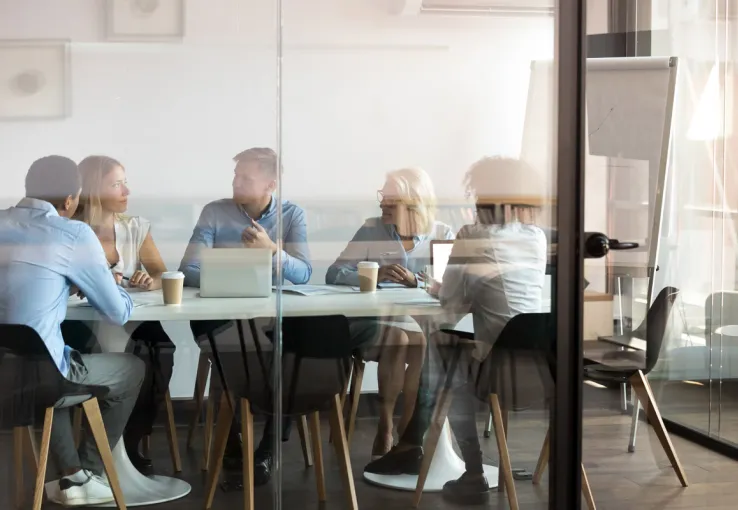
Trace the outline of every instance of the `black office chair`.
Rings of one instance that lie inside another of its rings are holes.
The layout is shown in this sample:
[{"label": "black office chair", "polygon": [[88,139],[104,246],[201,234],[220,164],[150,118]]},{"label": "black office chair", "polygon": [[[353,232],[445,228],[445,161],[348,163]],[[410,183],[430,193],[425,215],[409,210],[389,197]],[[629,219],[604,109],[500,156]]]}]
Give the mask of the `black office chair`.
[{"label": "black office chair", "polygon": [[[195,341],[201,349],[198,365],[194,390],[195,410],[188,428],[187,441],[187,449],[193,448],[195,432],[199,424],[204,401],[204,392],[207,384],[211,366],[210,361],[211,354],[210,347],[216,336],[231,328],[235,325],[235,321],[225,320],[209,320],[205,321],[191,321],[190,326]],[[211,378],[210,389],[205,412],[205,421],[203,425],[203,445],[202,470],[206,471],[209,469],[213,427],[215,415],[214,378]],[[214,361],[218,364],[222,363],[220,358],[215,356]],[[209,343],[204,342],[209,339]]]},{"label": "black office chair", "polygon": [[[346,348],[349,336],[348,321],[344,316],[284,318],[282,322],[283,353],[281,361],[282,373],[282,413],[286,415],[303,417],[308,414],[319,501],[326,500],[320,432],[319,411],[329,410],[333,439],[350,510],[358,510],[342,412],[341,395],[347,385],[352,359],[352,352]],[[239,334],[241,365],[239,371],[222,372],[223,363],[216,363],[224,388],[217,420],[214,445],[214,457],[206,487],[205,509],[211,509],[233,417],[238,403],[241,413],[244,497],[246,509],[254,509],[253,464],[254,439],[253,434],[253,411],[273,415],[273,352],[271,343],[261,341],[253,321],[248,321],[251,329],[253,346],[247,346],[243,333]],[[211,339],[213,352],[218,352],[217,339]]]},{"label": "black office chair", "polygon": [[678,288],[666,287],[659,294],[648,311],[644,321],[632,334],[646,340],[646,351],[599,349],[589,349],[584,352],[584,377],[593,381],[607,384],[628,382],[634,390],[640,404],[646,411],[647,416],[682,486],[687,488],[688,482],[663,421],[647,377],[658,361],[674,303],[679,293]]},{"label": "black office chair", "polygon": [[[30,444],[37,470],[34,492],[33,510],[41,509],[55,405],[64,397],[89,397],[81,404],[86,414],[91,431],[99,449],[107,476],[118,508],[124,510],[126,506],[115,469],[112,454],[102,419],[97,399],[105,396],[109,390],[104,387],[72,383],[62,376],[39,335],[29,326],[0,324],[0,385],[4,390],[0,399],[0,427],[4,430],[13,430],[14,444],[14,470],[16,478],[16,502],[19,507],[23,504],[23,468],[24,440]],[[36,449],[33,428],[39,416],[43,416],[43,427],[40,451]]]},{"label": "black office chair", "polygon": [[[470,367],[460,367],[474,383],[475,397],[489,406],[500,457],[498,486],[500,491],[507,490],[509,507],[514,510],[519,508],[507,443],[507,411],[525,407],[524,402],[546,399],[548,389],[553,384],[555,373],[555,330],[551,313],[518,314],[508,322],[482,363],[472,362]],[[465,349],[473,349],[475,340],[473,333],[462,333],[451,328],[442,330],[459,339],[447,372],[446,381],[437,401],[436,408],[424,446],[424,454],[415,495],[415,508],[419,505],[423,488],[453,395],[453,381],[459,360]],[[582,465],[582,490],[590,510],[596,509],[585,471]],[[539,384],[531,377],[530,370],[535,370]]]}]

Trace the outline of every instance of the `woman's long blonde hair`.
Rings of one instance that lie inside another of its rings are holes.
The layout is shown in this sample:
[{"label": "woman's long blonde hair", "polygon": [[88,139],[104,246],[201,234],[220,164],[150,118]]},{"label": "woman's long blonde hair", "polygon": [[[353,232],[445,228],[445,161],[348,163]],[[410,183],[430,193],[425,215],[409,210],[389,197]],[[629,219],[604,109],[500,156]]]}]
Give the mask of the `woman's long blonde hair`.
[{"label": "woman's long blonde hair", "polygon": [[430,232],[435,222],[437,201],[432,180],[426,172],[419,168],[405,168],[389,172],[386,178],[387,182],[392,182],[396,184],[400,193],[400,198],[407,207],[409,212],[415,215],[415,222],[419,234],[426,234]]},{"label": "woman's long blonde hair", "polygon": [[117,167],[124,167],[119,161],[107,156],[97,155],[87,157],[80,162],[78,166],[82,183],[82,191],[80,197],[80,203],[74,218],[93,226],[97,224],[102,216],[102,208],[100,196],[104,178]]}]

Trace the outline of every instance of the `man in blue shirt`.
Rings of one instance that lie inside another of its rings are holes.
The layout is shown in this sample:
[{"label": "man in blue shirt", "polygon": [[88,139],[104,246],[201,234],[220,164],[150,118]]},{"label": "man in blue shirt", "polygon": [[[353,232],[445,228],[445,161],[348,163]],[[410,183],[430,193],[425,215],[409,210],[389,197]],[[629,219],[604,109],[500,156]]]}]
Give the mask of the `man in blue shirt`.
[{"label": "man in blue shirt", "polygon": [[[278,282],[277,261],[280,255],[282,279],[295,284],[304,284],[309,281],[312,270],[307,242],[307,229],[305,213],[300,207],[287,201],[278,202],[274,195],[279,175],[278,155],[270,148],[251,148],[240,153],[234,157],[233,197],[212,202],[206,205],[199,218],[180,266],[180,270],[185,274],[185,286],[200,287],[200,268],[199,251],[203,248],[220,248],[237,247],[270,249],[273,254],[273,282]],[[259,445],[254,454],[254,484],[259,485],[267,483],[271,477],[273,462],[272,452],[274,443],[272,421],[268,419]],[[224,466],[228,470],[237,470],[241,465],[238,427],[235,421],[232,425]],[[207,323],[192,323],[193,331],[196,337],[204,331],[212,331],[223,325],[225,321]],[[290,420],[285,416],[282,426],[282,439],[287,440],[290,430]],[[280,206],[282,210],[283,227],[281,237],[277,228],[277,213]]]},{"label": "man in blue shirt", "polygon": [[294,284],[306,284],[310,278],[312,270],[307,242],[307,229],[305,213],[300,207],[287,201],[281,201],[283,224],[282,235],[278,237],[277,226],[277,212],[280,205],[274,195],[278,178],[277,155],[271,148],[251,148],[233,157],[236,164],[233,181],[233,198],[214,201],[205,206],[194,230],[179,269],[185,274],[185,286],[200,287],[200,268],[199,251],[203,248],[216,248],[237,247],[270,249],[274,256],[273,262],[275,285],[277,270],[277,256],[281,252],[282,278]]},{"label": "man in blue shirt", "polygon": [[[15,206],[0,212],[0,323],[31,326],[42,339],[62,375],[72,382],[109,387],[109,393],[99,404],[111,447],[119,440],[137,397],[144,374],[144,363],[134,356],[126,354],[98,354],[84,355],[65,346],[59,325],[65,318],[69,296],[81,292],[103,318],[117,325],[123,325],[129,319],[133,306],[130,296],[117,283],[106,262],[103,249],[93,231],[84,223],[70,220],[78,205],[81,186],[77,166],[72,160],[59,156],[49,156],[32,163],[26,178],[26,197]],[[70,406],[80,403],[80,399],[67,399],[58,403],[54,415],[50,446],[52,454],[62,477],[59,481],[59,500],[66,506],[97,505],[115,500],[103,472],[103,465],[92,436],[89,432],[79,448],[75,448],[69,410]]]}]

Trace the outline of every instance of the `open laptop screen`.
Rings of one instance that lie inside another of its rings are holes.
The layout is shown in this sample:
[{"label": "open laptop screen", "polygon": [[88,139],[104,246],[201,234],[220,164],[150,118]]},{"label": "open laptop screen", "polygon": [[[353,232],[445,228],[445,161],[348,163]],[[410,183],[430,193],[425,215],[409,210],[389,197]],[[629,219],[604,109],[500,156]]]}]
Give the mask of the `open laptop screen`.
[{"label": "open laptop screen", "polygon": [[431,256],[430,260],[432,269],[432,273],[431,277],[438,281],[442,281],[444,273],[447,267],[454,241],[452,240],[435,240],[431,242]]}]

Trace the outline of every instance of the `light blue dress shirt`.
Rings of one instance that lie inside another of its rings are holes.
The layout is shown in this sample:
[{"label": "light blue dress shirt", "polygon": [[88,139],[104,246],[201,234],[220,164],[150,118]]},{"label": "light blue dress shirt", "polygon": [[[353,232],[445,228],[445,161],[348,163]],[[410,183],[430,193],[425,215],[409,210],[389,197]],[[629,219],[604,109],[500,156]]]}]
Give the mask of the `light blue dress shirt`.
[{"label": "light blue dress shirt", "polygon": [[358,231],[338,258],[329,268],[326,275],[326,284],[359,286],[359,281],[357,264],[363,261],[374,261],[382,265],[399,264],[416,274],[425,270],[425,266],[430,265],[430,240],[449,240],[454,239],[454,233],[448,225],[436,221],[428,234],[414,237],[415,245],[412,250],[406,251],[394,225],[388,225],[383,223],[380,217],[368,219]]},{"label": "light blue dress shirt", "polygon": [[126,291],[117,285],[107,263],[102,246],[91,228],[84,223],[61,217],[49,202],[25,198],[16,206],[0,212],[0,323],[28,325],[40,335],[58,368],[65,377],[68,373],[70,349],[65,345],[59,324],[65,319],[71,284],[82,291],[90,303],[102,316],[115,325],[123,325],[128,321],[133,307],[132,300]]},{"label": "light blue dress shirt", "polygon": [[[223,199],[209,203],[205,206],[199,218],[180,266],[180,270],[185,274],[185,286],[200,288],[200,262],[199,251],[203,248],[243,247],[242,234],[245,228],[251,225],[251,219],[242,207],[231,199]],[[300,207],[287,201],[281,201],[283,219],[282,274],[284,279],[294,284],[305,284],[310,278],[312,269],[307,241],[307,229],[305,213]],[[277,200],[273,197],[267,210],[257,221],[266,231],[273,242],[277,241]],[[276,264],[272,264],[275,271],[274,282],[276,285]]]}]

